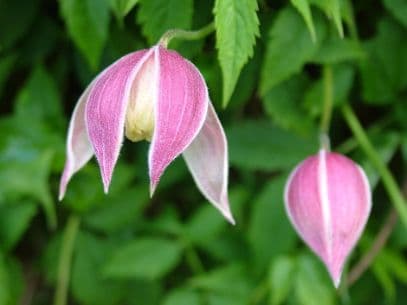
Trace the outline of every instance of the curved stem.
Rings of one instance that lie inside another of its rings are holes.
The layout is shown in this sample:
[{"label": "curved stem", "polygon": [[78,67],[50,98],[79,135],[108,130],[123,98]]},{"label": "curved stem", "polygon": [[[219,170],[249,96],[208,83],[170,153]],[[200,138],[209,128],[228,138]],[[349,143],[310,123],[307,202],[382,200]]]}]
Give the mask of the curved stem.
[{"label": "curved stem", "polygon": [[62,242],[62,246],[59,259],[58,268],[58,272],[57,285],[54,297],[54,305],[63,305],[67,304],[67,297],[70,275],[72,256],[74,248],[75,241],[79,226],[80,222],[79,217],[75,215],[71,215],[68,220],[64,232]]},{"label": "curved stem", "polygon": [[353,111],[349,106],[350,105],[345,104],[342,109],[343,117],[344,115],[345,120],[352,131],[359,144],[364,151],[368,158],[376,169],[380,175],[383,182],[385,188],[389,196],[403,223],[407,228],[407,207],[406,202],[397,184],[395,179],[385,164],[381,159],[368,138],[364,130]]},{"label": "curved stem", "polygon": [[376,237],[370,249],[351,270],[348,275],[346,283],[348,287],[354,284],[368,268],[371,264],[377,255],[385,245],[392,232],[394,228],[397,223],[398,217],[396,210],[393,208],[388,215],[385,222]]},{"label": "curved stem", "polygon": [[178,29],[173,29],[169,30],[163,34],[158,43],[162,46],[166,48],[171,40],[175,38],[186,40],[198,40],[203,38],[215,31],[215,28],[214,21],[198,30],[194,31],[190,31]]}]

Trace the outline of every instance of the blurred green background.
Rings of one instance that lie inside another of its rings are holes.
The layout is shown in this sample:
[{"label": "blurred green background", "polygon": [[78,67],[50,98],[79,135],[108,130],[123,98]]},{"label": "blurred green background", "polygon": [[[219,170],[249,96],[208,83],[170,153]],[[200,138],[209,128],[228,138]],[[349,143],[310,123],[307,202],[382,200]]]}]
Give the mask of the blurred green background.
[{"label": "blurred green background", "polygon": [[[352,134],[340,110],[346,102],[354,109],[381,159],[390,169],[401,188],[407,188],[407,6],[406,0],[380,0],[343,1],[304,0],[288,1],[216,0],[216,32],[196,41],[175,41],[169,45],[192,61],[203,73],[229,141],[230,163],[230,202],[238,225],[232,227],[199,193],[182,159],[177,159],[166,171],[153,198],[148,197],[147,144],[125,141],[109,194],[104,196],[98,168],[94,159],[74,177],[63,202],[57,203],[57,190],[65,159],[65,137],[70,116],[80,94],[99,71],[126,53],[153,45],[166,30],[173,28],[198,29],[214,21],[214,0],[0,0],[0,305],[27,304],[136,305],[156,305],[407,304],[407,231],[398,220],[378,173]],[[331,98],[334,108],[330,132],[332,148],[351,157],[362,165],[367,172],[374,191],[372,214],[362,239],[350,257],[340,290],[335,290],[322,264],[299,240],[285,216],[282,196],[285,179],[295,164],[318,150],[318,128],[323,102]],[[355,276],[355,267],[385,233],[386,244],[381,246],[361,276]],[[229,65],[231,58],[241,56],[233,67]]]}]

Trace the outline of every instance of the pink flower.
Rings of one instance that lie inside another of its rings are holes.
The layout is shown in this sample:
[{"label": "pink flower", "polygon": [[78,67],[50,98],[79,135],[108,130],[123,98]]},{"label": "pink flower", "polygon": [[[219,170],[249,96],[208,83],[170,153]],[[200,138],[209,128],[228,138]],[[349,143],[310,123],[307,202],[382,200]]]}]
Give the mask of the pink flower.
[{"label": "pink flower", "polygon": [[151,141],[148,157],[150,181],[150,193],[153,194],[161,176],[166,168],[176,157],[182,153],[189,169],[200,191],[230,222],[234,222],[229,207],[227,191],[228,177],[228,157],[226,137],[209,98],[206,84],[202,76],[195,66],[175,52],[158,45],[148,49],[135,52],[124,56],[108,67],[96,77],[81,96],[76,106],[71,119],[67,139],[67,158],[60,184],[59,199],[63,198],[69,181],[74,174],[85,165],[94,154],[100,167],[105,192],[107,193],[125,134],[132,141],[146,140]]},{"label": "pink flower", "polygon": [[341,275],[345,261],[360,237],[370,214],[371,206],[371,193],[367,178],[362,169],[351,160],[344,156],[336,153],[328,152],[322,149],[318,155],[311,156],[298,165],[291,174],[285,187],[285,204],[287,213],[295,229],[307,245],[319,256],[326,266],[336,287],[339,286]]}]

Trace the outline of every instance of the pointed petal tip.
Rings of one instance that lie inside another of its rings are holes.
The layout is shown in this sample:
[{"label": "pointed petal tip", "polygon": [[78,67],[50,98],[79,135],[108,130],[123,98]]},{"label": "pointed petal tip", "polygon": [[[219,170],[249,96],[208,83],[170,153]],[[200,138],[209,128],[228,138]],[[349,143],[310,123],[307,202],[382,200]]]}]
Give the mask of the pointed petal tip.
[{"label": "pointed petal tip", "polygon": [[155,192],[157,184],[153,182],[150,183],[150,188],[149,192],[150,194],[150,198],[152,198]]},{"label": "pointed petal tip", "polygon": [[102,178],[104,193],[107,194],[108,194],[110,184],[111,180],[111,174],[110,176],[106,175],[103,172],[102,174]]},{"label": "pointed petal tip", "polygon": [[335,288],[338,289],[341,283],[342,271],[343,267],[342,269],[343,264],[340,265],[342,265],[340,268],[326,264],[327,269],[330,276],[330,278],[331,278]]},{"label": "pointed petal tip", "polygon": [[232,225],[236,225],[236,221],[235,220],[229,210],[226,214],[223,210],[222,212],[223,216],[225,217],[228,222]]},{"label": "pointed petal tip", "polygon": [[230,205],[228,200],[226,196],[225,196],[220,205],[215,205],[226,219],[230,224],[235,225],[236,225],[236,222],[234,218],[230,209]]},{"label": "pointed petal tip", "polygon": [[335,288],[338,289],[341,283],[341,273],[340,273],[336,275],[330,274]]}]

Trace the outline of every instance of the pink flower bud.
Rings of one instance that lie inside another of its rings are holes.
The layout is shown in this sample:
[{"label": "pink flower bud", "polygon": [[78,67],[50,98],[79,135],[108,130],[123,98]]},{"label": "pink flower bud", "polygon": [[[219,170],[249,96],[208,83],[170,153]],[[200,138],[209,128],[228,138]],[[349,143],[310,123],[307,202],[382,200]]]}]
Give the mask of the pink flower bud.
[{"label": "pink flower bud", "polygon": [[336,287],[338,287],[345,261],[361,235],[367,221],[371,208],[371,192],[366,175],[360,167],[347,157],[321,149],[318,154],[307,158],[294,169],[287,182],[285,189],[285,205],[288,216],[297,232],[307,245],[319,256],[326,266]]}]

